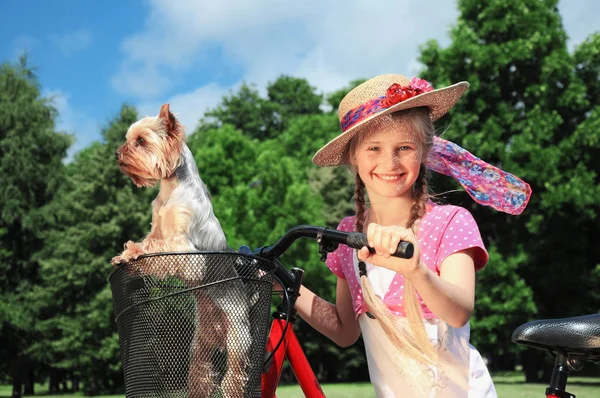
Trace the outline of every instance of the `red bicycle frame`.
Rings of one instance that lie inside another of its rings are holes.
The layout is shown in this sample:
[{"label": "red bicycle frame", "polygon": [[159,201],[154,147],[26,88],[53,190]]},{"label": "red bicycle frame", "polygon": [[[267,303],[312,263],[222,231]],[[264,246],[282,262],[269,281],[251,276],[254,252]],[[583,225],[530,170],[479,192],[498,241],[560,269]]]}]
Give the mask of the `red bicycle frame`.
[{"label": "red bicycle frame", "polygon": [[[289,322],[285,335],[282,343],[274,354],[267,368],[262,372],[261,384],[262,398],[272,398],[276,397],[275,392],[279,382],[285,358],[289,361],[292,370],[305,396],[311,398],[320,398],[325,396],[315,375],[293,330],[293,323]],[[267,353],[271,354],[282,337],[286,322],[284,319],[274,319],[271,328],[267,345]]]}]

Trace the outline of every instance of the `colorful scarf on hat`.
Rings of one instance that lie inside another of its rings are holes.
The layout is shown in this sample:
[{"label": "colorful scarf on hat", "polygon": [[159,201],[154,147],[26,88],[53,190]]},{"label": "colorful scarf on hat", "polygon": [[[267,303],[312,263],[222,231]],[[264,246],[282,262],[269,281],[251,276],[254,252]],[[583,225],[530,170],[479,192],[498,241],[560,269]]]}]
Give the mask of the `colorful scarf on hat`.
[{"label": "colorful scarf on hat", "polygon": [[531,187],[521,179],[483,161],[458,145],[436,136],[433,139],[433,146],[430,151],[426,163],[426,168],[451,177],[461,184],[474,201],[478,203],[512,215],[519,215],[526,207],[532,192]]}]

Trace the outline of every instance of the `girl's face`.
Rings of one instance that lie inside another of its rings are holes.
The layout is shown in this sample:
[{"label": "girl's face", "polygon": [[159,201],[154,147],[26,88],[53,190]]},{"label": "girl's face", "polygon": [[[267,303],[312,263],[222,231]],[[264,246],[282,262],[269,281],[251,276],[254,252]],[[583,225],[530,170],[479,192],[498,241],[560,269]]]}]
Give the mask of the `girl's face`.
[{"label": "girl's face", "polygon": [[418,139],[418,135],[410,122],[404,118],[400,119],[394,119],[392,123],[386,123],[365,134],[367,134],[357,146],[351,160],[352,164],[356,167],[361,178],[364,183],[371,201],[377,198],[392,198],[404,196],[411,196],[411,188],[417,179],[422,161],[422,146]]}]

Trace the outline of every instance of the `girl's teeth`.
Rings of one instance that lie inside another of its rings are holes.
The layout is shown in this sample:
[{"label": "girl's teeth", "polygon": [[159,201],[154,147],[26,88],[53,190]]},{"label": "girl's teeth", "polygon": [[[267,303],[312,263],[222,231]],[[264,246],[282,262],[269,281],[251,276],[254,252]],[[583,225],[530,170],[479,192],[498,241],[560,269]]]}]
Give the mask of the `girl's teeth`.
[{"label": "girl's teeth", "polygon": [[398,179],[398,176],[389,176],[379,175],[380,178],[386,180],[393,180]]}]

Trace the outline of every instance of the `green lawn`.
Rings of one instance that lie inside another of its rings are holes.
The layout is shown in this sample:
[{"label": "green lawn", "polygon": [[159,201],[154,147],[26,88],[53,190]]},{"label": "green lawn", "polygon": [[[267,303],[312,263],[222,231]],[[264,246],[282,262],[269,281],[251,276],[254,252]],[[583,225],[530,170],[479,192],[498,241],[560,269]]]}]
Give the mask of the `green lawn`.
[{"label": "green lawn", "polygon": [[[510,398],[514,397],[525,398],[543,398],[546,385],[542,384],[525,384],[523,376],[518,373],[505,375],[498,375],[494,376],[494,380],[498,394],[500,398]],[[359,384],[327,384],[323,386],[323,390],[328,398],[375,398],[371,385],[364,383]],[[570,377],[567,390],[571,393],[574,394],[579,398],[585,398],[600,397],[600,378]],[[303,398],[301,389],[295,385],[283,386],[278,388],[277,393],[278,398]],[[11,386],[0,386],[0,398],[9,398],[11,394]],[[42,396],[47,394],[47,388],[41,386],[36,386],[36,396]],[[72,398],[82,396],[82,394],[69,394],[65,395],[53,395],[52,398]],[[97,398],[123,398],[123,395],[115,395],[113,396],[102,396]]]}]

